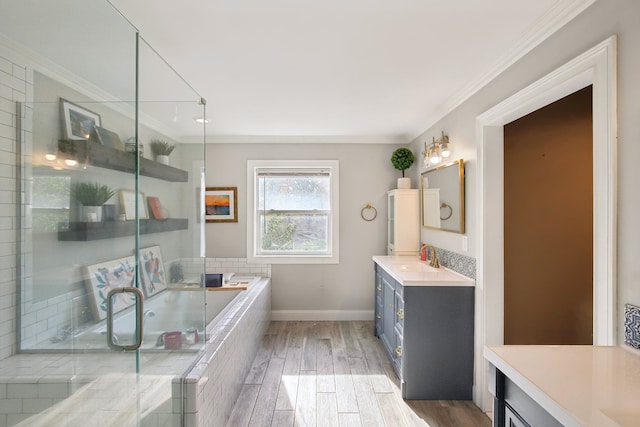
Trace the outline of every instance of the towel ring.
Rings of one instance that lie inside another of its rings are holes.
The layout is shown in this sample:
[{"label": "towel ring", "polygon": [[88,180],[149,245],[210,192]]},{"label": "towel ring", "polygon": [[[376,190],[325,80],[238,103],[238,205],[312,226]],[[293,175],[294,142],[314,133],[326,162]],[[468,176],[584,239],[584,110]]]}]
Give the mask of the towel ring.
[{"label": "towel ring", "polygon": [[[372,221],[376,219],[377,215],[377,209],[370,204],[367,204],[366,206],[362,208],[361,213],[361,217],[366,221]],[[373,211],[367,214],[365,213],[369,211]]]},{"label": "towel ring", "polygon": [[449,211],[448,215],[444,216],[445,217],[441,216],[440,219],[441,220],[448,220],[452,215],[452,207],[449,205],[445,203],[442,203],[440,207],[440,209],[448,208],[449,210]]}]

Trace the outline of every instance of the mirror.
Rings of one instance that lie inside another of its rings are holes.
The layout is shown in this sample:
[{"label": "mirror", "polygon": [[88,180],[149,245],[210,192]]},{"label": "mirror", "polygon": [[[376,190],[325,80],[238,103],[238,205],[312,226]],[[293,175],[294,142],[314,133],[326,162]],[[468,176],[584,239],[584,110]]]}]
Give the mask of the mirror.
[{"label": "mirror", "polygon": [[464,161],[461,159],[421,173],[422,202],[422,227],[464,234]]}]

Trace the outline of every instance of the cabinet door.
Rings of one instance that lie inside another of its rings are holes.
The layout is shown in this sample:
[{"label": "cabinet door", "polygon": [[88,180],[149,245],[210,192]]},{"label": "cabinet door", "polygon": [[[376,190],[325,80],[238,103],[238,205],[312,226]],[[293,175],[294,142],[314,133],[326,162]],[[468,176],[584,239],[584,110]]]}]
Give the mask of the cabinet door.
[{"label": "cabinet door", "polygon": [[378,267],[376,266],[375,288],[374,291],[375,300],[375,304],[374,335],[380,337],[383,329],[382,321],[383,303],[383,292],[382,275]]},{"label": "cabinet door", "polygon": [[395,345],[393,353],[394,353],[394,358],[393,360],[396,371],[398,374],[399,378],[404,379],[404,375],[402,375],[402,367],[403,345],[403,339],[401,334],[396,330],[394,335],[395,339]]},{"label": "cabinet door", "polygon": [[516,412],[512,411],[510,407],[507,404],[505,407],[505,427],[531,427],[523,420],[522,420]]},{"label": "cabinet door", "polygon": [[393,193],[389,193],[388,196],[387,206],[388,210],[388,251],[387,255],[394,255],[395,249],[395,196]]},{"label": "cabinet door", "polygon": [[395,341],[394,329],[395,319],[395,299],[394,280],[390,283],[389,279],[384,274],[382,278],[383,296],[383,302],[382,323],[383,329],[382,336],[382,340],[391,356],[394,357]]},{"label": "cabinet door", "polygon": [[401,295],[397,292],[395,292],[395,326],[401,336],[403,334],[404,324],[404,302]]}]

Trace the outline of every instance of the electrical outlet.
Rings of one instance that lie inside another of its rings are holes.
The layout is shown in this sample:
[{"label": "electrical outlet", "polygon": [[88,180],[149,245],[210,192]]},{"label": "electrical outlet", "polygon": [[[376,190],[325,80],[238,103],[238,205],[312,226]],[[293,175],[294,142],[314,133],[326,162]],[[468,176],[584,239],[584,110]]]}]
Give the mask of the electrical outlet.
[{"label": "electrical outlet", "polygon": [[468,237],[466,236],[462,236],[462,251],[467,252],[468,250]]}]

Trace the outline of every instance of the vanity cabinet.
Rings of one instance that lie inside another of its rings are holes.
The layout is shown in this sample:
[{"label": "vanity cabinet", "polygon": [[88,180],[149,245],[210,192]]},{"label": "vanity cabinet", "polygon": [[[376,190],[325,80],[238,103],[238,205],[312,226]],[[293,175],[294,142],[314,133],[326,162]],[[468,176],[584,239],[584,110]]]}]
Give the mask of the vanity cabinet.
[{"label": "vanity cabinet", "polygon": [[415,189],[397,189],[389,191],[387,195],[388,209],[388,234],[387,255],[418,255],[420,243],[419,194],[419,190]]},{"label": "vanity cabinet", "polygon": [[375,287],[375,333],[379,338],[400,380],[402,397],[406,399],[437,400],[467,400],[472,399],[474,343],[474,286],[428,285],[414,285],[404,286],[379,265],[375,263],[376,282]]},{"label": "vanity cabinet", "polygon": [[490,377],[489,390],[494,397],[493,410],[494,417],[493,422],[493,427],[524,427],[535,426],[560,427],[564,424],[561,423],[551,415],[532,398],[519,387],[507,376],[498,369],[492,364],[490,364]]}]

